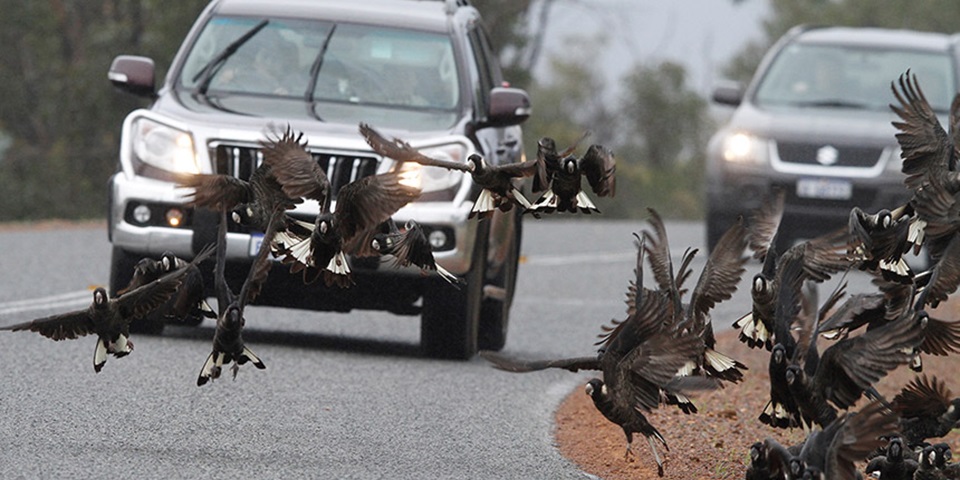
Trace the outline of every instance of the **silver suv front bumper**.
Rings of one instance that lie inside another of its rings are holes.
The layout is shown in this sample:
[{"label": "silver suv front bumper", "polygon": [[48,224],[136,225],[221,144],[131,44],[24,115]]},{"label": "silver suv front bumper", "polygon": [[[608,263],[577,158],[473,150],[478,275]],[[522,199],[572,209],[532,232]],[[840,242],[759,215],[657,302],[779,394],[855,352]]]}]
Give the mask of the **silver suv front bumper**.
[{"label": "silver suv front bumper", "polygon": [[[141,225],[129,221],[125,214],[129,209],[138,204],[154,205],[163,204],[178,206],[183,204],[183,190],[178,190],[171,183],[139,177],[130,177],[118,172],[110,179],[109,235],[113,246],[134,254],[156,256],[168,251],[180,256],[192,257],[193,230],[188,226],[178,228],[165,226]],[[469,200],[457,202],[421,202],[408,205],[394,215],[394,219],[401,225],[411,219],[429,227],[444,227],[453,232],[453,247],[442,251],[436,251],[434,255],[438,263],[453,274],[463,275],[469,272],[472,253],[476,243],[477,221],[466,221],[472,204]],[[227,240],[227,259],[237,261],[251,259],[251,244],[255,240],[251,235],[242,233],[229,233]],[[420,272],[417,268],[406,269],[411,273]]]}]

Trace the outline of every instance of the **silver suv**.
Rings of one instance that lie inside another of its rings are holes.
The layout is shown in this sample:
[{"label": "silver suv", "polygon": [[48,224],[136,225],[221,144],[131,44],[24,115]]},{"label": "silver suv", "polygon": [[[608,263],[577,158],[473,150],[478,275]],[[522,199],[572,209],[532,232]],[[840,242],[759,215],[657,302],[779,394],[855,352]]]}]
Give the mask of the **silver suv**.
[{"label": "silver suv", "polygon": [[958,83],[957,49],[959,36],[901,30],[836,27],[794,27],[769,50],[746,90],[728,84],[714,90],[713,101],[737,107],[730,121],[715,134],[708,145],[707,182],[707,243],[711,249],[725,230],[740,215],[756,207],[773,187],[787,193],[780,242],[781,247],[845,225],[853,205],[870,212],[902,205],[910,194],[904,185],[899,148],[891,122],[897,118],[888,106],[895,101],[890,84],[909,68],[916,76],[927,98],[944,121]]},{"label": "silver suv", "polygon": [[[347,182],[393,168],[393,161],[375,155],[357,131],[359,122],[369,123],[385,134],[402,138],[431,156],[462,161],[475,152],[496,164],[523,160],[520,124],[530,115],[530,101],[525,91],[506,87],[476,10],[463,0],[433,1],[391,0],[348,2],[333,0],[214,0],[201,14],[183,42],[159,91],[154,86],[155,68],[152,59],[135,56],[116,57],[108,77],[119,89],[152,99],[150,107],[131,112],[124,122],[118,172],[109,180],[109,237],[113,246],[110,287],[113,294],[128,282],[136,260],[168,251],[188,258],[215,238],[217,217],[214,212],[184,207],[183,191],[174,187],[174,176],[185,173],[224,173],[246,179],[262,159],[257,146],[271,124],[303,131],[310,151],[326,171],[335,191]],[[399,225],[412,218],[427,230],[438,264],[467,281],[459,290],[437,277],[423,277],[417,269],[397,269],[377,261],[351,260],[355,285],[347,289],[310,284],[276,264],[257,302],[265,305],[344,312],[360,308],[421,316],[421,346],[426,355],[445,358],[469,358],[479,349],[501,349],[505,341],[521,241],[521,216],[516,210],[479,222],[467,218],[478,191],[468,174],[424,167],[418,176],[423,195],[393,216]],[[228,237],[228,282],[240,282],[263,235],[232,223]],[[312,222],[319,206],[307,202],[291,214]],[[142,330],[162,330],[163,323],[153,320],[137,326]]]}]

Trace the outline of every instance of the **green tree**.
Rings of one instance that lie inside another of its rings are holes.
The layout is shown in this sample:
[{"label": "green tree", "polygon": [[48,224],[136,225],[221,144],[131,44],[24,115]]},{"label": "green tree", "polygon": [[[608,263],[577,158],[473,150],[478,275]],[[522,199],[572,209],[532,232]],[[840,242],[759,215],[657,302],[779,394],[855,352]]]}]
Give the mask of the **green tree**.
[{"label": "green tree", "polygon": [[105,181],[115,168],[120,124],[128,111],[140,105],[136,99],[115,93],[105,77],[113,57],[125,53],[153,56],[162,66],[169,63],[180,40],[206,2],[198,0],[178,2],[176,9],[161,0],[52,0],[29,2],[0,0],[0,40],[8,47],[0,50],[0,129],[13,140],[0,161],[0,185],[5,199],[0,204],[0,221],[52,217],[66,218],[89,217],[103,213],[106,202]]},{"label": "green tree", "polygon": [[549,58],[549,74],[529,88],[536,112],[525,126],[525,143],[530,159],[535,154],[537,139],[542,136],[554,137],[559,148],[566,148],[586,131],[593,132],[581,145],[577,153],[582,154],[590,143],[599,143],[613,149],[617,160],[617,193],[615,198],[596,200],[605,217],[622,217],[639,218],[646,215],[646,207],[654,207],[666,216],[692,218],[702,215],[702,172],[705,159],[705,147],[711,128],[707,114],[707,103],[688,84],[683,66],[670,62],[635,66],[621,81],[621,97],[612,101],[603,97],[608,89],[604,79],[592,65],[590,54],[604,45],[604,37],[592,39],[571,38],[562,58]]},{"label": "green tree", "polygon": [[548,22],[548,18],[554,2],[550,1],[535,2],[531,0],[473,0],[472,4],[480,11],[484,21],[484,26],[491,38],[492,46],[499,54],[505,78],[515,86],[522,88],[530,87],[532,67],[538,62],[542,48],[543,38]]},{"label": "green tree", "polygon": [[695,218],[702,215],[702,184],[706,144],[712,128],[707,112],[707,102],[688,84],[686,72],[682,65],[667,61],[656,64],[635,66],[622,80],[622,99],[619,115],[624,136],[618,158],[618,183],[623,185],[623,195],[611,212],[630,217],[646,216],[645,207],[654,207],[665,216]]}]

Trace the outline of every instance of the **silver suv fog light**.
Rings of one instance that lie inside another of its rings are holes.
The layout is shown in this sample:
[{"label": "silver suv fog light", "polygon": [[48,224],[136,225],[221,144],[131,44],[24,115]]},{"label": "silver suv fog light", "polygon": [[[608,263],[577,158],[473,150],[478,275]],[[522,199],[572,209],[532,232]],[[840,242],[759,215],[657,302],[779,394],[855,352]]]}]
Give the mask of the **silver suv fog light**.
[{"label": "silver suv fog light", "polygon": [[150,221],[151,217],[151,209],[146,205],[142,204],[137,206],[133,209],[133,217],[136,222],[142,224],[146,224]]},{"label": "silver suv fog light", "polygon": [[183,221],[184,215],[183,211],[178,208],[170,208],[165,214],[165,219],[168,225],[175,228],[180,226]]},{"label": "silver suv fog light", "polygon": [[428,236],[428,240],[431,245],[434,249],[439,249],[447,245],[450,240],[445,232],[441,230],[435,230],[430,232]]}]

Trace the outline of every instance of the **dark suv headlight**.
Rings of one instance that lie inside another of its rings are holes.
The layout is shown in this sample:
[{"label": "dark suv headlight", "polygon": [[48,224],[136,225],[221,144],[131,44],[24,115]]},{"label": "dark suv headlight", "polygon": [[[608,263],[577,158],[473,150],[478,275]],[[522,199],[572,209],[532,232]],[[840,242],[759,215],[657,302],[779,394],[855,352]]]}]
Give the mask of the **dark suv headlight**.
[{"label": "dark suv headlight", "polygon": [[174,174],[195,174],[200,173],[193,138],[189,132],[172,127],[144,117],[140,117],[134,120],[131,125],[129,143],[131,163],[135,172],[139,175],[162,180],[171,179]]},{"label": "dark suv headlight", "polygon": [[721,146],[721,153],[722,157],[726,162],[743,165],[751,165],[760,166],[769,163],[769,141],[746,132],[740,131],[728,134],[723,140]]}]

